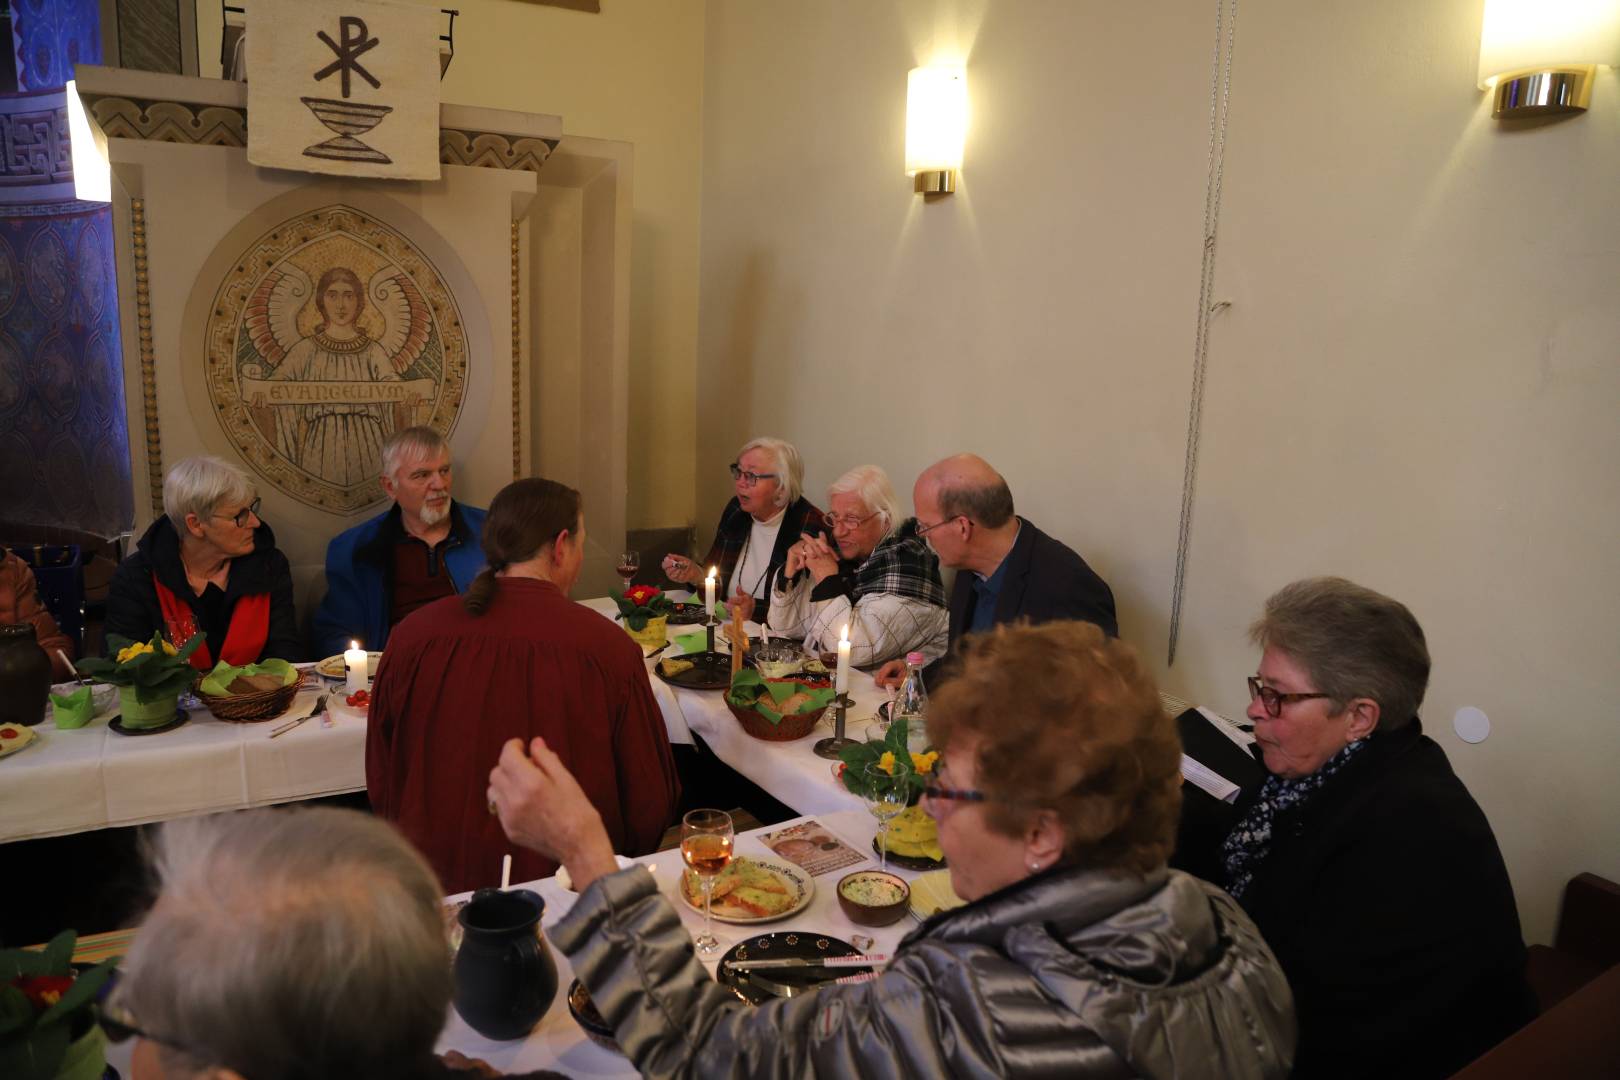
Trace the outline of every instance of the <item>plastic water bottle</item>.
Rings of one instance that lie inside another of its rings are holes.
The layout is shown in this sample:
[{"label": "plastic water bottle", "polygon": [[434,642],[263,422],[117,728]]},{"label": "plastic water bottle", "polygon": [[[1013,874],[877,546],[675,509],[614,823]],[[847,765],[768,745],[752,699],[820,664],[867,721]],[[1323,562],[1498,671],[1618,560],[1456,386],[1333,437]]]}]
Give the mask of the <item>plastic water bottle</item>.
[{"label": "plastic water bottle", "polygon": [[907,747],[914,752],[923,752],[929,744],[926,728],[927,694],[923,679],[924,655],[919,652],[911,652],[906,656],[907,672],[893,705],[891,721],[907,720]]}]

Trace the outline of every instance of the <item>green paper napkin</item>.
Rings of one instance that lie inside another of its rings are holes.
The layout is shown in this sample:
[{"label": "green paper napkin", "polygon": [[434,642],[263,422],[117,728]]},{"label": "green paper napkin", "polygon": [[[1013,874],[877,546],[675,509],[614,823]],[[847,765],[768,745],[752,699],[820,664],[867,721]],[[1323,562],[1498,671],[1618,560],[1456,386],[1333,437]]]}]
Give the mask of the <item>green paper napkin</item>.
[{"label": "green paper napkin", "polygon": [[51,694],[54,724],[59,729],[71,729],[83,727],[89,722],[94,713],[91,687],[85,686],[67,695]]},{"label": "green paper napkin", "polygon": [[813,688],[797,682],[767,682],[754,669],[744,668],[733,679],[726,696],[732,704],[745,708],[752,706],[758,713],[774,725],[780,723],[783,717],[779,710],[771,707],[779,704],[794,694],[802,691],[810,694],[810,703],[801,713],[827,707],[837,695],[832,688]]},{"label": "green paper napkin", "polygon": [[257,664],[235,667],[222,661],[201,681],[199,688],[202,693],[211,696],[230,696],[232,692],[228,688],[237,677],[267,674],[280,676],[284,687],[298,678],[298,671],[287,660],[272,658]]},{"label": "green paper napkin", "polygon": [[707,650],[707,630],[700,630],[693,632],[673,635],[673,639],[681,654],[701,653]]}]

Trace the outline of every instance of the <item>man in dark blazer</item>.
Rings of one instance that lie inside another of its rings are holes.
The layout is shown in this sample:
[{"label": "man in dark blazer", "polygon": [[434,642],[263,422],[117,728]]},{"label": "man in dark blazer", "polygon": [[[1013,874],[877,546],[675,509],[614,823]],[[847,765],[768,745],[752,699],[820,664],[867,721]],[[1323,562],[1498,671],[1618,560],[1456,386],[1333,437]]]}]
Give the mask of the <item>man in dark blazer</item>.
[{"label": "man in dark blazer", "polygon": [[[972,454],[960,454],[934,464],[920,475],[912,492],[919,533],[939,557],[943,565],[958,570],[949,604],[949,636],[952,647],[966,634],[987,630],[998,624],[1023,620],[1033,624],[1064,619],[1094,622],[1112,637],[1118,633],[1112,590],[1076,552],[1014,513],[1013,498],[1005,479],[984,460]],[[897,685],[904,676],[904,662],[892,661],[875,672],[879,686]],[[950,652],[924,672],[930,686],[939,680],[951,657]]]}]

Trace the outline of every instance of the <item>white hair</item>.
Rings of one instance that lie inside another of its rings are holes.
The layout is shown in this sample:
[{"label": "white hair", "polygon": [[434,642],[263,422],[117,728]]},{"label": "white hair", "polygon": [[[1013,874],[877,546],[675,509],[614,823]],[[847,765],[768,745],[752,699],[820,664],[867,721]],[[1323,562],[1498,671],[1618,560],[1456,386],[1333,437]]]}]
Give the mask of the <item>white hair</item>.
[{"label": "white hair", "polygon": [[446,449],[448,444],[440,433],[427,426],[414,426],[397,431],[386,440],[381,449],[381,474],[393,481],[398,481],[398,472],[408,461],[435,456]]},{"label": "white hair", "polygon": [[854,495],[864,504],[868,512],[875,512],[883,515],[884,537],[893,533],[904,519],[894,488],[885,470],[877,465],[861,465],[848,470],[828,487],[829,496],[844,494]]},{"label": "white hair", "polygon": [[186,534],[186,519],[189,513],[207,519],[220,504],[251,503],[256,495],[256,487],[245,471],[221,458],[210,456],[184,458],[169,469],[163,484],[163,503],[165,514],[180,534]]},{"label": "white hair", "polygon": [[122,967],[116,1001],[132,1013],[181,1075],[225,1066],[256,1080],[288,1080],[297,1076],[414,1076],[430,1058],[452,994],[439,884],[423,858],[387,823],[356,811],[311,807],[250,811],[171,821],[163,825],[149,857],[161,890]]},{"label": "white hair", "polygon": [[737,453],[738,460],[750,451],[761,450],[773,459],[772,467],[778,478],[777,505],[783,507],[793,504],[803,493],[803,466],[801,456],[794,445],[783,440],[771,437],[757,437],[744,444]]}]

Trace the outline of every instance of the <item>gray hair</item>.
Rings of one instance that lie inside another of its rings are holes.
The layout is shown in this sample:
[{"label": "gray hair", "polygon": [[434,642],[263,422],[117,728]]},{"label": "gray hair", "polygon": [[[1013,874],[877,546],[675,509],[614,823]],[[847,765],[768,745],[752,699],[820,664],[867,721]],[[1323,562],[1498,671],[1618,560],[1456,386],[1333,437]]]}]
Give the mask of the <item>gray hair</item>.
[{"label": "gray hair", "polygon": [[396,431],[384,443],[381,449],[381,474],[393,480],[397,480],[397,473],[404,464],[418,457],[434,456],[447,448],[447,441],[438,431],[426,426],[415,426]]},{"label": "gray hair", "polygon": [[988,528],[1000,528],[1011,520],[1015,512],[1012,494],[1004,478],[997,475],[992,483],[951,487],[941,486],[936,496],[942,519],[948,520],[963,515],[978,524]]},{"label": "gray hair", "polygon": [[744,444],[738,451],[738,459],[752,450],[761,450],[773,458],[773,469],[778,477],[777,505],[789,506],[803,494],[803,466],[801,456],[794,445],[783,440],[771,437],[757,437]]},{"label": "gray hair", "polygon": [[875,465],[861,465],[848,470],[828,487],[828,495],[851,494],[859,498],[869,511],[882,514],[885,536],[892,534],[904,519],[896,493],[885,470]]},{"label": "gray hair", "polygon": [[1290,583],[1267,600],[1264,612],[1250,627],[1250,639],[1262,649],[1273,646],[1300,664],[1311,677],[1316,691],[1327,695],[1333,712],[1337,715],[1354,698],[1369,698],[1380,705],[1379,731],[1401,728],[1415,716],[1425,694],[1430,671],[1430,658],[1422,628],[1405,604],[1339,577],[1318,577]]},{"label": "gray hair", "polygon": [[220,1065],[257,1080],[292,1080],[311,1076],[413,1076],[429,1061],[453,991],[439,884],[423,858],[388,824],[357,811],[315,807],[240,812],[166,822],[149,856],[161,890],[123,965],[117,996],[181,1075]]},{"label": "gray hair", "polygon": [[179,533],[185,535],[187,515],[194,513],[200,518],[208,518],[221,503],[250,503],[256,495],[256,488],[246,472],[221,458],[210,456],[199,456],[183,459],[170,468],[163,482],[163,503],[165,514]]}]

